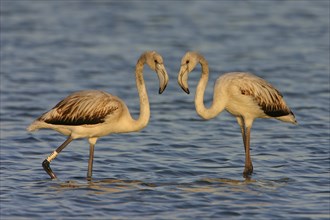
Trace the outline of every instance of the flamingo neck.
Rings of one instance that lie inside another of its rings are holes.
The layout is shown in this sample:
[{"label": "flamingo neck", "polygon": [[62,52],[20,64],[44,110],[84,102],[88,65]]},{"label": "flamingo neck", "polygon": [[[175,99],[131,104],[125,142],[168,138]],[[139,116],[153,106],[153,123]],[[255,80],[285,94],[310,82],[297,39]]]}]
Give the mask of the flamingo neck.
[{"label": "flamingo neck", "polygon": [[219,109],[219,102],[217,102],[213,97],[213,101],[210,108],[206,108],[204,104],[204,94],[208,83],[209,71],[208,64],[206,60],[202,57],[201,57],[199,62],[200,62],[202,68],[202,72],[201,77],[197,86],[195,97],[195,105],[197,113],[199,116],[205,119],[209,119],[213,118],[219,114],[223,109]]},{"label": "flamingo neck", "polygon": [[134,130],[138,131],[145,127],[148,123],[150,118],[150,110],[149,101],[145,84],[143,76],[143,68],[146,61],[144,56],[142,56],[138,61],[136,65],[136,84],[139,96],[140,102],[140,113],[138,119],[136,120],[133,119],[133,124]]}]

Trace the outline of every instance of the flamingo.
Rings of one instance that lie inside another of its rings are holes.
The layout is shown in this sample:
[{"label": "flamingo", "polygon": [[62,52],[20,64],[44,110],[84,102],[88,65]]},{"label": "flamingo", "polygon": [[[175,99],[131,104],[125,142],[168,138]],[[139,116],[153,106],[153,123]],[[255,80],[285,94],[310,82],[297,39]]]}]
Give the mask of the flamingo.
[{"label": "flamingo", "polygon": [[208,82],[209,70],[207,61],[200,53],[188,51],[182,58],[180,70],[178,76],[178,83],[185,92],[189,95],[188,79],[188,75],[195,67],[199,62],[202,69],[201,77],[197,86],[195,97],[195,105],[197,114],[205,120],[211,119],[215,117],[225,110],[235,116],[240,127],[244,144],[245,154],[245,166],[243,176],[248,178],[253,172],[253,167],[250,152],[250,133],[253,122],[257,118],[274,118],[284,122],[288,122],[293,124],[297,124],[294,114],[286,104],[281,93],[273,86],[262,78],[247,72],[233,72],[227,73],[219,77],[214,84],[213,101],[209,109],[204,106],[204,93]]},{"label": "flamingo", "polygon": [[41,129],[52,129],[68,137],[65,142],[49,155],[42,163],[43,168],[53,180],[56,176],[50,167],[50,163],[72,140],[80,138],[87,138],[90,146],[89,160],[88,165],[87,179],[92,179],[92,172],[94,153],[94,147],[99,137],[114,133],[124,133],[138,131],[147,126],[150,116],[150,110],[148,97],[143,75],[143,68],[145,63],[157,73],[159,81],[159,95],[165,90],[168,82],[168,76],[161,55],[154,51],[146,51],[140,57],[137,62],[135,71],[136,79],[136,84],[140,101],[140,113],[137,120],[133,119],[129,112],[128,108],[124,101],[117,97],[104,91],[92,90],[86,90],[75,92],[65,98],[49,111],[43,114],[33,122],[30,125],[27,130],[31,132]]}]

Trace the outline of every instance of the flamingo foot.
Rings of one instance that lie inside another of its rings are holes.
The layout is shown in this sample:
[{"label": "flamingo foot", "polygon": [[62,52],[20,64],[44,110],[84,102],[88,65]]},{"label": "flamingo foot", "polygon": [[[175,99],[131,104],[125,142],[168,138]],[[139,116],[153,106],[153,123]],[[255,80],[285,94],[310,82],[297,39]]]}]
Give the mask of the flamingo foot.
[{"label": "flamingo foot", "polygon": [[50,162],[46,159],[45,159],[42,164],[42,165],[44,169],[51,178],[52,179],[56,179],[56,175],[55,175],[50,167]]},{"label": "flamingo foot", "polygon": [[248,166],[245,166],[244,173],[243,171],[243,176],[244,178],[248,178],[252,175],[253,171],[253,167],[252,164]]}]

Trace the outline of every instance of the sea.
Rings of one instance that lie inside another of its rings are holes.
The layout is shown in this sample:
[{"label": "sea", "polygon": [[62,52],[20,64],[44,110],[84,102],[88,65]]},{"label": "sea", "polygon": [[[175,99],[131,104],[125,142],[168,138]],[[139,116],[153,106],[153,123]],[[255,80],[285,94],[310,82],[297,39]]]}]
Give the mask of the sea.
[{"label": "sea", "polygon": [[[330,2],[326,0],[245,0],[207,0],[203,1],[145,0],[90,0],[47,1],[33,0],[1,0],[0,99],[1,134],[0,145],[0,220],[38,219],[123,219],[160,220],[183,219],[191,220],[212,219],[295,219],[300,220],[319,219],[328,220],[330,213],[330,121],[329,18]],[[135,65],[142,52],[153,49],[162,55],[170,82],[162,95],[158,94],[159,81],[156,74],[149,67],[144,67],[144,78],[150,102],[151,116],[148,126],[137,132],[110,135],[99,138],[95,148],[93,179],[86,179],[89,150],[87,139],[76,139],[52,161],[51,166],[58,178],[52,181],[41,166],[42,161],[67,138],[53,130],[42,130],[32,133],[25,131],[29,124],[72,92],[92,89],[106,91],[121,98],[127,105],[133,118],[138,118],[140,107],[135,81]],[[206,58],[210,70],[209,83],[205,92],[205,105],[210,106],[213,100],[213,85],[218,77],[228,72],[249,72],[265,79],[279,90],[296,117],[298,126],[271,119],[256,119],[251,134],[251,154],[255,172],[248,178],[243,177],[245,155],[240,129],[235,118],[225,111],[212,120],[204,120],[196,114],[194,103],[196,88],[201,72],[199,64],[189,75],[190,95],[184,93],[177,82],[181,59],[187,51],[198,51]]]}]

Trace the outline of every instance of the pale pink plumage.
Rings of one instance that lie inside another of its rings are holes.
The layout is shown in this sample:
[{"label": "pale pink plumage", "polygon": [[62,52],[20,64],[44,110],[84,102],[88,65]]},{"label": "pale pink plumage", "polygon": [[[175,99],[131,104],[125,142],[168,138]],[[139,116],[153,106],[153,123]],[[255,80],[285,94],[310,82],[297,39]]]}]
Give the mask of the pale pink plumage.
[{"label": "pale pink plumage", "polygon": [[247,178],[253,171],[253,167],[250,155],[250,132],[253,122],[256,118],[274,118],[286,122],[297,124],[294,114],[286,104],[281,93],[273,86],[265,80],[250,73],[238,72],[227,73],[219,77],[215,82],[213,96],[213,101],[210,108],[206,108],[204,104],[204,93],[208,82],[209,70],[207,61],[202,55],[196,52],[188,52],[182,57],[181,66],[178,76],[178,83],[185,92],[189,94],[188,83],[188,75],[195,67],[199,62],[202,67],[201,77],[197,86],[195,98],[195,106],[198,115],[205,119],[211,119],[218,115],[224,110],[226,110],[236,117],[241,129],[245,151],[245,168],[243,174]]},{"label": "pale pink plumage", "polygon": [[143,76],[143,69],[145,62],[153,70],[157,73],[160,85],[159,94],[164,91],[168,82],[168,76],[161,56],[154,51],[147,51],[141,55],[136,65],[136,83],[140,100],[140,117],[136,120],[132,118],[126,105],[121,99],[106,92],[95,90],[86,90],[73,93],[61,101],[53,108],[39,117],[26,130],[33,131],[44,128],[55,130],[69,137],[66,141],[53,152],[43,163],[44,168],[51,178],[56,178],[49,165],[52,160],[73,140],[79,138],[88,138],[90,145],[90,152],[87,177],[90,179],[92,175],[92,168],[94,152],[94,146],[98,138],[113,133],[120,133],[138,131],[145,127],[148,124],[150,116],[150,110],[148,98]]}]

